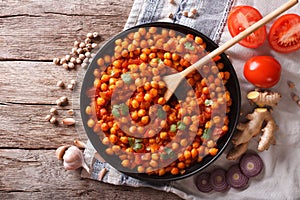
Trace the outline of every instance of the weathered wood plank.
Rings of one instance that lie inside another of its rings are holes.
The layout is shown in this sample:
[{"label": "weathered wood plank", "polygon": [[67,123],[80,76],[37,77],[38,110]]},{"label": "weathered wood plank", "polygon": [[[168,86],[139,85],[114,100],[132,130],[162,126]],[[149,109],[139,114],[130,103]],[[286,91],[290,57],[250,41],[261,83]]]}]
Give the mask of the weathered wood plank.
[{"label": "weathered wood plank", "polygon": [[97,2],[91,0],[87,1],[26,1],[20,4],[20,1],[14,0],[1,3],[0,8],[0,47],[0,60],[49,60],[56,56],[61,56],[69,53],[74,40],[84,38],[87,32],[94,31],[98,31],[103,39],[106,40],[123,29],[132,6],[133,0],[127,1],[123,0],[119,1],[114,1],[110,0]]},{"label": "weathered wood plank", "polygon": [[110,185],[90,180],[80,178],[80,170],[72,171],[68,171],[64,170],[61,161],[56,160],[54,150],[26,150],[0,149],[0,169],[1,173],[0,180],[0,199],[118,199],[122,200],[129,199],[157,199],[159,200],[180,199],[173,194],[157,191],[147,188],[131,188],[122,186],[114,187]]},{"label": "weathered wood plank", "polygon": [[6,61],[4,62],[0,62],[0,103],[11,102],[19,103],[40,104],[55,104],[56,99],[64,95],[71,98],[72,92],[67,89],[62,89],[56,86],[57,80],[63,80],[67,85],[71,79],[76,79],[77,75],[75,70],[65,70],[63,67],[52,64],[52,62],[37,62],[15,61]]},{"label": "weathered wood plank", "polygon": [[[51,106],[28,105],[10,104],[6,105],[0,105],[0,120],[1,124],[0,129],[0,148],[14,148],[37,149],[47,149],[56,148],[63,144],[72,144],[72,141],[76,138],[86,138],[84,134],[80,135],[78,134],[75,126],[67,127],[61,124],[55,125],[51,124],[44,119],[49,112]],[[64,117],[68,116],[65,110],[58,110],[59,114],[57,117],[60,122]]]}]

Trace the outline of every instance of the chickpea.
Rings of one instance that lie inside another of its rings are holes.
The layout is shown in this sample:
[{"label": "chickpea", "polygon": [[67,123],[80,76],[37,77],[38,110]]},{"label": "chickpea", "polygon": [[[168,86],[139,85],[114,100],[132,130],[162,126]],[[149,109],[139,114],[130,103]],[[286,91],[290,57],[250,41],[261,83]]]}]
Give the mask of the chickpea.
[{"label": "chickpea", "polygon": [[109,75],[105,74],[103,74],[101,78],[102,81],[104,82],[108,82],[110,78]]},{"label": "chickpea", "polygon": [[166,140],[168,137],[168,133],[166,132],[162,132],[160,133],[160,137],[162,140]]},{"label": "chickpea", "polygon": [[117,151],[118,153],[121,149],[119,145],[113,145],[112,148],[113,152],[117,153]]},{"label": "chickpea", "polygon": [[194,159],[198,156],[198,152],[196,148],[194,148],[191,150],[191,155],[193,160]]},{"label": "chickpea", "polygon": [[129,128],[129,132],[132,134],[134,134],[138,131],[137,130],[136,126],[132,126]]},{"label": "chickpea", "polygon": [[103,66],[105,62],[103,58],[99,58],[97,61],[97,65],[101,67],[102,66]]},{"label": "chickpea", "polygon": [[118,137],[115,135],[111,135],[113,134],[109,135],[109,141],[113,144],[117,143],[118,141]]},{"label": "chickpea", "polygon": [[161,81],[159,81],[158,84],[159,84],[159,88],[162,89],[166,87],[165,82]]},{"label": "chickpea", "polygon": [[203,87],[202,89],[202,93],[205,94],[209,94],[209,90],[208,87]]},{"label": "chickpea", "polygon": [[109,55],[105,55],[104,58],[104,62],[106,63],[110,63],[111,61],[111,57]]},{"label": "chickpea", "polygon": [[104,137],[102,141],[103,144],[105,145],[109,145],[110,143],[109,138],[108,137]]},{"label": "chickpea", "polygon": [[145,168],[142,166],[138,166],[137,169],[138,173],[144,173],[145,172]]},{"label": "chickpea", "polygon": [[155,76],[159,75],[159,70],[156,68],[152,68],[152,74]]},{"label": "chickpea", "polygon": [[146,53],[142,53],[140,56],[140,58],[141,60],[146,62],[148,59],[148,57]]},{"label": "chickpea", "polygon": [[177,165],[178,168],[181,169],[185,169],[185,163],[183,162],[179,162]]},{"label": "chickpea", "polygon": [[144,100],[147,102],[150,102],[152,99],[152,95],[148,93],[147,92],[144,96]]},{"label": "chickpea", "polygon": [[139,107],[139,102],[136,100],[134,98],[131,102],[131,106],[136,109],[137,108]]},{"label": "chickpea", "polygon": [[196,35],[195,40],[196,44],[203,44],[203,39],[201,37],[197,36]]},{"label": "chickpea", "polygon": [[223,132],[227,132],[229,129],[227,125],[223,125],[225,126],[222,126],[222,130]]},{"label": "chickpea", "polygon": [[149,116],[143,116],[141,119],[141,123],[144,125],[148,124],[150,120]]},{"label": "chickpea", "polygon": [[109,155],[113,155],[114,153],[115,152],[111,149],[113,148],[108,148],[104,151]]},{"label": "chickpea", "polygon": [[163,176],[166,172],[167,171],[163,168],[161,168],[160,170],[159,168],[158,174],[159,176]]},{"label": "chickpea", "polygon": [[179,171],[178,168],[174,167],[173,169],[172,167],[171,174],[176,175],[180,172]]},{"label": "chickpea", "polygon": [[125,144],[128,144],[128,137],[124,136],[122,136],[121,138],[120,136],[120,141]]},{"label": "chickpea", "polygon": [[88,127],[92,128],[95,124],[95,121],[93,119],[89,119],[87,123]]},{"label": "chickpea", "polygon": [[218,150],[217,148],[213,148],[209,149],[209,154],[213,156],[215,156],[217,154]]},{"label": "chickpea", "polygon": [[153,160],[152,159],[149,163],[150,166],[154,168],[158,167],[158,165],[157,161]]},{"label": "chickpea", "polygon": [[184,154],[185,159],[190,159],[191,157],[191,152],[187,150],[186,151],[185,149]]},{"label": "chickpea", "polygon": [[212,140],[208,140],[206,146],[210,148],[214,147],[215,146],[215,142]]},{"label": "chickpea", "polygon": [[161,105],[165,104],[166,102],[165,98],[163,97],[161,97],[159,98],[157,103]]},{"label": "chickpea", "polygon": [[193,124],[189,126],[189,130],[194,133],[198,131],[198,127],[195,125]]},{"label": "chickpea", "polygon": [[186,138],[180,140],[180,144],[182,147],[186,147],[188,144],[188,142]]},{"label": "chickpea", "polygon": [[134,121],[138,120],[138,116],[139,118],[138,113],[137,111],[133,111],[131,114],[132,121],[133,119]]},{"label": "chickpea", "polygon": [[106,123],[102,123],[101,126],[102,131],[108,131],[109,129],[109,125]]},{"label": "chickpea", "polygon": [[85,110],[85,112],[87,115],[91,115],[92,114],[92,110],[91,106],[87,106]]},{"label": "chickpea", "polygon": [[125,167],[130,167],[130,162],[127,158],[125,161],[124,159],[121,163],[122,166]]},{"label": "chickpea", "polygon": [[156,33],[157,29],[156,27],[150,27],[148,31],[150,31],[148,32],[152,34]]}]

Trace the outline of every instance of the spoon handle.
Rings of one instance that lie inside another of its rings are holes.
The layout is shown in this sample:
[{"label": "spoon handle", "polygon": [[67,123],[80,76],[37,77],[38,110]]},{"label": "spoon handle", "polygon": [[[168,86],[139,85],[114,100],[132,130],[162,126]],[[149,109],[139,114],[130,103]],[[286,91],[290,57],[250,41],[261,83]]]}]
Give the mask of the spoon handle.
[{"label": "spoon handle", "polygon": [[213,51],[202,58],[190,67],[180,73],[184,76],[184,77],[189,74],[192,70],[198,69],[204,64],[211,60],[213,58],[219,55],[244,38],[273,19],[275,18],[282,13],[292,7],[299,2],[297,1],[299,0],[289,0],[289,1],[279,7],[246,29],[234,37],[223,44]]}]

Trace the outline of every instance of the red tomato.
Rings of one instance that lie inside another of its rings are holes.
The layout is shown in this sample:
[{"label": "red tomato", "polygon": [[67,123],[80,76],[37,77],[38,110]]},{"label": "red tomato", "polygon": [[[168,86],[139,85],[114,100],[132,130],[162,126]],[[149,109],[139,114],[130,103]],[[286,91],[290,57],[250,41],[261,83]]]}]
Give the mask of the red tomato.
[{"label": "red tomato", "polygon": [[281,71],[281,66],[279,62],[277,60],[270,56],[255,56],[250,59],[245,63],[244,68],[244,75],[247,80],[254,85],[258,87],[264,88],[268,88],[272,87],[277,84],[280,79]]},{"label": "red tomato", "polygon": [[[229,13],[228,20],[228,27],[229,31],[232,36],[233,37],[237,35],[253,24],[258,21],[262,18],[262,16],[258,10],[250,6],[237,6]],[[262,45],[265,41],[267,36],[266,28],[267,27],[263,26],[239,42],[242,45],[249,48],[256,48]]]},{"label": "red tomato", "polygon": [[300,16],[296,14],[285,14],[279,18],[275,21],[270,29],[268,40],[272,48],[276,51],[283,53],[287,53],[295,51],[300,49]]}]

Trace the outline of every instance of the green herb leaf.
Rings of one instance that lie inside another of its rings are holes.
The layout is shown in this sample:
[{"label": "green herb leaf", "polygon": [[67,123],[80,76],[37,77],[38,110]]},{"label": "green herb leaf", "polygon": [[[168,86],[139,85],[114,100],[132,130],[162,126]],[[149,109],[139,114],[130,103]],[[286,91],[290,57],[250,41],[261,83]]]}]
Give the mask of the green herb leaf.
[{"label": "green herb leaf", "polygon": [[191,44],[193,43],[188,42],[187,41],[184,45],[186,49],[194,51],[193,50],[196,48]]},{"label": "green herb leaf", "polygon": [[161,108],[159,108],[158,111],[158,117],[161,119],[165,119],[166,117],[166,112]]},{"label": "green herb leaf", "polygon": [[111,70],[110,72],[110,76],[114,76],[115,72],[116,71]]},{"label": "green herb leaf", "polygon": [[169,153],[173,152],[171,148],[164,148],[164,150],[167,154],[171,154]]},{"label": "green herb leaf", "polygon": [[172,149],[168,148],[164,148],[164,152],[165,151],[162,155],[161,153],[161,158],[164,160],[166,160],[170,158],[175,158],[175,154]]},{"label": "green herb leaf", "polygon": [[137,151],[143,148],[143,144],[139,143],[135,143],[133,146],[133,148],[136,152]]},{"label": "green herb leaf", "polygon": [[213,101],[211,100],[206,99],[204,103],[206,107],[207,106],[211,106],[213,103]]},{"label": "green herb leaf", "polygon": [[176,124],[172,124],[170,127],[170,131],[172,132],[176,132],[177,127]]},{"label": "green herb leaf", "polygon": [[129,136],[128,140],[130,147],[133,147],[135,143],[135,139],[134,138],[130,138]]},{"label": "green herb leaf", "polygon": [[161,58],[157,58],[158,65],[159,64],[163,64],[164,63]]},{"label": "green herb leaf", "polygon": [[122,74],[121,77],[124,82],[124,83],[129,84],[131,84],[133,80],[132,79],[129,73],[124,73],[126,74]]},{"label": "green herb leaf", "polygon": [[121,105],[120,103],[120,108],[122,115],[128,115],[129,114],[129,110],[128,106],[124,103],[122,103]]},{"label": "green herb leaf", "polygon": [[212,133],[211,129],[205,129],[203,133],[201,138],[206,139],[204,140],[208,140],[211,136],[211,131]]},{"label": "green herb leaf", "polygon": [[135,139],[135,143],[139,143],[143,142],[143,139]]},{"label": "green herb leaf", "polygon": [[120,116],[119,109],[115,107],[113,107],[112,110],[112,114],[114,117],[118,117],[119,119]]},{"label": "green herb leaf", "polygon": [[177,124],[177,128],[180,130],[185,130],[186,129],[186,125],[182,122],[180,120]]}]

